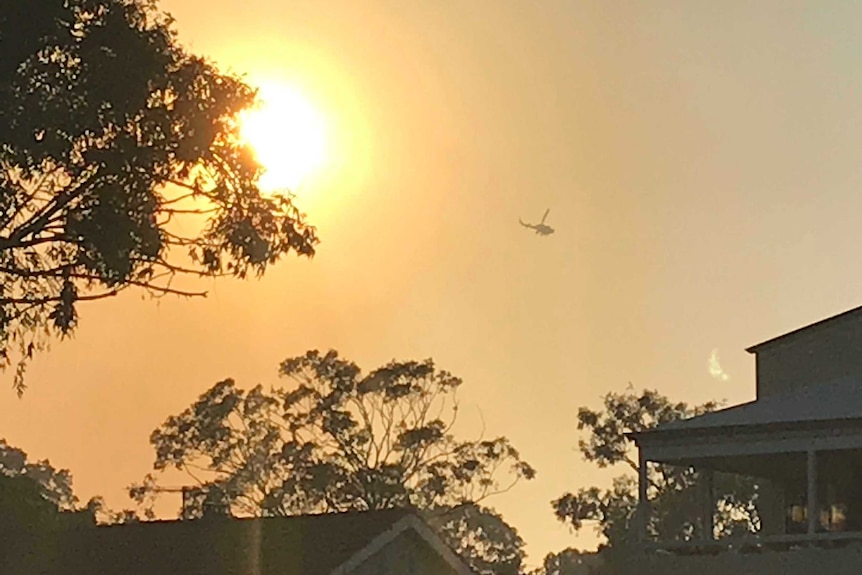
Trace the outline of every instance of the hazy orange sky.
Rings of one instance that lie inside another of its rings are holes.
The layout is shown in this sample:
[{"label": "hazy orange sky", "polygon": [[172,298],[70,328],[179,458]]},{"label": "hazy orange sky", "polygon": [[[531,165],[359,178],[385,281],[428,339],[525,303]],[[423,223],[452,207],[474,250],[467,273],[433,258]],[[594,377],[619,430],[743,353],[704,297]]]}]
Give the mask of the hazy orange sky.
[{"label": "hazy orange sky", "polygon": [[[315,260],[288,260],[259,281],[207,283],[208,300],[151,302],[136,293],[82,308],[78,334],[34,363],[22,402],[10,390],[0,406],[3,436],[32,455],[71,469],[81,498],[103,493],[112,507],[129,505],[122,489],[149,472],[153,455],[147,436],[169,415],[180,411],[217,380],[231,376],[246,386],[275,383],[278,362],[312,348],[334,348],[368,370],[390,360],[429,358],[466,381],[461,393],[463,430],[507,435],[540,475],[493,502],[528,542],[529,563],[536,566],[548,551],[595,545],[592,534],[573,535],[555,521],[548,501],[564,492],[609,478],[578,459],[575,414],[579,405],[597,405],[601,394],[634,383],[693,403],[715,398],[735,403],[754,398],[753,359],[742,348],[862,303],[862,66],[862,3],[817,1],[551,1],[162,0],[162,7],[175,15],[182,42],[255,82],[280,81],[296,87],[318,108],[332,130],[328,168],[299,189],[299,201],[323,239]],[[518,218],[537,220],[547,207],[557,234],[541,238],[518,226]],[[706,363],[716,347],[729,380],[711,379]]]}]

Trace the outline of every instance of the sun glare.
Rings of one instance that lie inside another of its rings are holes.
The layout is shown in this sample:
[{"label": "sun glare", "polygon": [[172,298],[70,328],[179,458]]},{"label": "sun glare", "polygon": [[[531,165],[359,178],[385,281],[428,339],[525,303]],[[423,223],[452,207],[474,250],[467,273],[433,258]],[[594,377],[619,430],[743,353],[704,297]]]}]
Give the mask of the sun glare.
[{"label": "sun glare", "polygon": [[311,175],[322,168],[326,160],[326,126],[323,118],[310,102],[297,90],[282,85],[269,85],[260,87],[260,104],[242,115],[240,132],[242,139],[254,148],[256,157],[265,169],[260,181],[261,188],[268,191],[286,189],[294,191]]}]

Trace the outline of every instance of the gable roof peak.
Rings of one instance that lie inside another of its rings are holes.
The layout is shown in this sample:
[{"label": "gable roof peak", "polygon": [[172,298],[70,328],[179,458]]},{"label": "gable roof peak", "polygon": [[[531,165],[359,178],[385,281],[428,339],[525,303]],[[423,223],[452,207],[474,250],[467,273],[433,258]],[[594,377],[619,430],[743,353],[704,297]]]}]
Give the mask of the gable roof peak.
[{"label": "gable roof peak", "polygon": [[745,351],[749,353],[756,353],[761,350],[786,341],[804,332],[821,329],[825,327],[832,327],[845,321],[853,319],[862,319],[862,305],[801,327],[746,348]]}]

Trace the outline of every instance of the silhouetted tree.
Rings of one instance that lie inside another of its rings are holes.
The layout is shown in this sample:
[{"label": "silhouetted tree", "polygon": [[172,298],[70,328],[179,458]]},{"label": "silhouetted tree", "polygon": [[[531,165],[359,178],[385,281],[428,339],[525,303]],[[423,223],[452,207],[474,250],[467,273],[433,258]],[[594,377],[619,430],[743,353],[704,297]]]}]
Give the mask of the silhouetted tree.
[{"label": "silhouetted tree", "polygon": [[111,511],[101,497],[97,496],[90,499],[85,505],[81,505],[73,490],[71,472],[67,469],[55,469],[49,460],[29,461],[26,452],[7,443],[4,439],[0,439],[0,519],[0,524],[13,528],[30,525],[36,528],[56,527],[59,521],[65,525],[82,524],[133,522],[139,520],[134,510]]},{"label": "silhouetted tree", "polygon": [[558,553],[551,553],[546,556],[541,567],[533,572],[532,575],[600,575],[603,573],[602,568],[602,558],[600,554],[595,552],[585,552],[572,548],[568,548]]},{"label": "silhouetted tree", "polygon": [[57,470],[47,461],[29,462],[24,452],[0,439],[0,573],[33,573],[54,572],[51,567],[55,562],[57,550],[62,547],[65,534],[70,530],[92,527],[96,524],[96,514],[101,508],[101,500],[94,498],[86,506],[80,507],[72,491],[71,476],[67,470]]},{"label": "silhouetted tree", "polygon": [[171,283],[179,276],[245,276],[259,273],[290,251],[312,257],[317,238],[287,195],[262,195],[257,184],[261,169],[250,150],[238,140],[237,113],[253,103],[257,94],[239,78],[220,72],[212,63],[181,48],[169,17],[156,11],[154,0],[5,0],[0,11],[0,333],[0,370],[15,365],[14,386],[21,392],[26,361],[56,337],[70,334],[78,323],[77,303],[110,297],[133,286],[153,294],[206,295]]},{"label": "silhouetted tree", "polygon": [[29,532],[40,532],[56,527],[58,516],[60,512],[56,503],[49,500],[44,496],[43,490],[39,483],[28,477],[22,475],[14,476],[0,474],[0,530],[0,534],[24,531]]},{"label": "silhouetted tree", "polygon": [[[291,389],[257,387],[247,392],[238,388],[232,379],[219,382],[182,413],[171,417],[150,436],[156,452],[155,469],[160,471],[172,466],[188,472],[205,492],[215,493],[211,500],[219,514],[226,509],[237,515],[281,515],[406,507],[418,510],[479,573],[517,575],[523,558],[523,540],[485,501],[535,473],[505,438],[458,441],[451,432],[458,411],[454,395],[462,380],[436,368],[432,360],[392,362],[364,376],[355,364],[340,358],[334,350],[324,354],[312,351],[281,363],[280,374],[297,382]],[[144,504],[159,492],[154,476],[148,476],[142,484],[131,487],[131,495]],[[205,496],[186,497],[185,518],[204,514]]]},{"label": "silhouetted tree", "polygon": [[9,445],[5,440],[0,439],[0,519],[0,529],[37,532],[73,525],[94,525],[99,515],[106,521],[116,514],[105,509],[102,499],[96,496],[82,507],[73,492],[71,475],[68,469],[56,470],[48,460],[30,462],[23,450]]},{"label": "silhouetted tree", "polygon": [[[646,390],[639,394],[627,389],[623,394],[609,393],[603,397],[604,409],[598,412],[584,406],[578,410],[578,430],[587,430],[587,437],[578,442],[583,459],[602,468],[619,465],[629,468],[629,473],[615,478],[609,488],[589,487],[565,494],[551,503],[557,518],[578,531],[589,521],[605,539],[602,555],[605,572],[616,573],[614,566],[618,553],[634,542],[636,535],[633,523],[637,502],[637,459],[633,442],[626,437],[626,433],[647,430],[659,424],[692,417],[715,410],[719,406],[715,401],[692,407],[682,402],[675,403],[655,391]],[[649,530],[654,538],[688,540],[702,527],[696,520],[700,515],[697,486],[698,476],[694,469],[681,466],[649,465],[648,491],[651,502]],[[729,474],[716,474],[714,487],[717,501],[715,520],[716,535],[723,536],[755,531],[759,528],[759,517],[756,506],[758,485],[751,479]]]},{"label": "silhouetted tree", "polygon": [[[39,497],[53,506],[56,510],[70,511],[77,508],[78,500],[73,491],[71,473],[66,469],[56,470],[48,460],[31,462],[24,451],[7,443],[4,439],[0,439],[0,477],[9,478],[25,477],[29,480],[27,484],[38,491]],[[7,483],[8,486],[17,485],[22,485],[21,481],[16,483]]]}]

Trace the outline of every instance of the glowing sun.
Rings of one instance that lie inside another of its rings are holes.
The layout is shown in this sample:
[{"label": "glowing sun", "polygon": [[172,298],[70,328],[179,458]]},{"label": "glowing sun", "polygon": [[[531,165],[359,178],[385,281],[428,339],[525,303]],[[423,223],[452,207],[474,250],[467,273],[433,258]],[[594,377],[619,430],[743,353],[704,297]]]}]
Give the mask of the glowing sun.
[{"label": "glowing sun", "polygon": [[261,188],[265,190],[280,190],[286,188],[293,191],[308,177],[324,165],[326,158],[326,126],[323,118],[314,107],[300,92],[288,87],[279,85],[266,85],[259,89],[260,102],[255,108],[248,110],[241,116],[240,135],[254,150],[257,159],[265,169],[260,181]]}]

